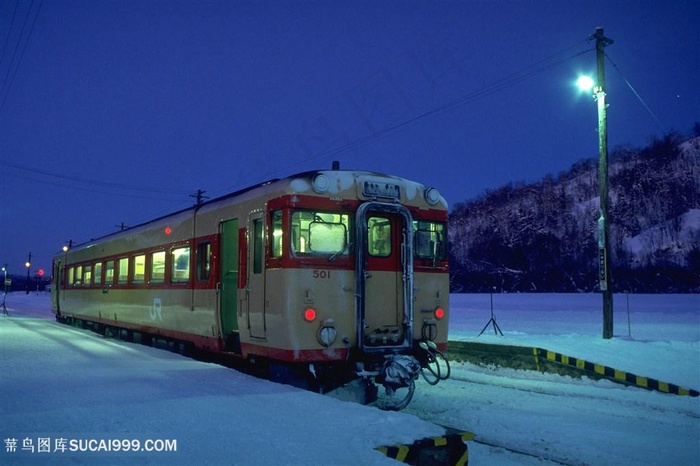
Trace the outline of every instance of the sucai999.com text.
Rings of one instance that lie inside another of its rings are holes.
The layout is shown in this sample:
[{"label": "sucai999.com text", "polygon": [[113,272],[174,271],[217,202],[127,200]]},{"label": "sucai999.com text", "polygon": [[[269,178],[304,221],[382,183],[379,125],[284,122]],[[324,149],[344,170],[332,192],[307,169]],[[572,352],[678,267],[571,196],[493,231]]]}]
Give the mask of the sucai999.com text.
[{"label": "sucai999.com text", "polygon": [[88,438],[38,437],[34,438],[26,437],[20,440],[13,437],[4,438],[5,453],[27,453],[46,454],[55,453],[59,454],[66,453],[122,453],[137,452],[141,453],[160,452],[177,452],[177,439],[148,439],[144,440],[134,439],[110,439]]}]

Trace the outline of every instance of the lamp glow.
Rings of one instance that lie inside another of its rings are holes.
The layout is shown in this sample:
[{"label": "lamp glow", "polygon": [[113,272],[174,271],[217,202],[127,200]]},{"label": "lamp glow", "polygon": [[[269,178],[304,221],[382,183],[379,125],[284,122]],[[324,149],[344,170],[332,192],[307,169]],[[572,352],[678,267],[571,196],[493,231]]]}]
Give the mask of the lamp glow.
[{"label": "lamp glow", "polygon": [[591,77],[587,76],[580,76],[577,81],[577,85],[581,90],[588,91],[592,90],[595,85],[594,81]]}]

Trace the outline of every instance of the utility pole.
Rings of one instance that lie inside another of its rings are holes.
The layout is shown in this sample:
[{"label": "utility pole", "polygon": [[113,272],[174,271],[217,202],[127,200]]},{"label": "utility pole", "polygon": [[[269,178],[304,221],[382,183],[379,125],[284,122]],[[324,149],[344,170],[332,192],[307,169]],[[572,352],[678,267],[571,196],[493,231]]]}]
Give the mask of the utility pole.
[{"label": "utility pole", "polygon": [[597,82],[594,90],[598,108],[599,158],[598,176],[600,197],[600,215],[598,221],[599,278],[599,282],[603,300],[603,339],[609,339],[613,337],[613,298],[610,253],[610,221],[608,205],[608,193],[609,189],[608,178],[607,120],[607,108],[605,86],[605,72],[604,68],[605,56],[604,48],[614,42],[604,36],[603,29],[599,27],[588,40],[596,39],[597,75]]},{"label": "utility pole", "polygon": [[196,199],[196,203],[195,205],[197,206],[203,203],[204,199],[208,199],[208,197],[203,195],[205,194],[203,193],[207,192],[201,189],[198,189],[195,194],[188,196]]}]

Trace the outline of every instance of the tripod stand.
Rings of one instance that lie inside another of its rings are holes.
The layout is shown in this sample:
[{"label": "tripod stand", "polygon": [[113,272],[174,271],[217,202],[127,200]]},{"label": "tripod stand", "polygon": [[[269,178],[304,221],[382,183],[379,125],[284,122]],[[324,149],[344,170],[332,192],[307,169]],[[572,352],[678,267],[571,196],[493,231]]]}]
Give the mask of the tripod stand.
[{"label": "tripod stand", "polygon": [[493,293],[491,293],[490,298],[490,305],[491,303],[490,312],[490,319],[486,324],[479,334],[480,337],[489,325],[493,325],[494,333],[495,334],[499,334],[499,332],[502,337],[504,335],[503,334],[501,330],[496,321],[495,317],[493,313]]}]

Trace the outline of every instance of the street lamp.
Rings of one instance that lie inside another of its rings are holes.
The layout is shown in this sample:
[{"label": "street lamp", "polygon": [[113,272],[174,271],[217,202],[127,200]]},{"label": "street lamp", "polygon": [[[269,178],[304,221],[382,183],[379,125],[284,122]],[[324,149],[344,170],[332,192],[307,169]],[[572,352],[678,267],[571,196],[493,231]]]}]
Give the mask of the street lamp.
[{"label": "street lamp", "polygon": [[592,91],[595,85],[595,81],[589,76],[585,75],[584,76],[580,76],[577,81],[577,84],[580,89],[584,91]]},{"label": "street lamp", "polygon": [[25,264],[27,271],[26,292],[27,296],[29,294],[30,286],[30,275],[31,259],[32,255],[30,251],[29,253],[28,259]]},{"label": "street lamp", "polygon": [[596,39],[597,71],[597,81],[585,76],[579,78],[577,82],[580,88],[594,91],[594,98],[597,102],[598,110],[599,161],[598,176],[600,199],[600,206],[599,217],[597,221],[598,243],[599,283],[603,298],[603,339],[609,339],[613,337],[613,297],[611,284],[610,242],[609,226],[610,222],[608,207],[608,164],[607,141],[607,110],[605,86],[604,59],[604,47],[613,43],[612,39],[604,38],[603,28],[596,28],[595,32],[588,40]]}]

